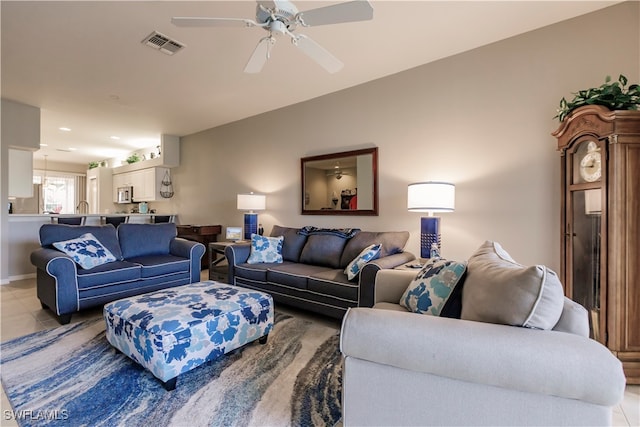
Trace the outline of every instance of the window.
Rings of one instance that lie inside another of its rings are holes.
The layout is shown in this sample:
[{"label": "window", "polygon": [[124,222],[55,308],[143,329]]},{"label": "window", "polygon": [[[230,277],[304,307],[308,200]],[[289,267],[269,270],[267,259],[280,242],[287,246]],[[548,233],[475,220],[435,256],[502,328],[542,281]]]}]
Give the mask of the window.
[{"label": "window", "polygon": [[78,181],[83,178],[76,174],[52,171],[44,171],[34,170],[34,175],[33,180],[34,184],[42,184],[41,188],[43,213],[70,214],[76,213],[77,200],[79,200],[77,196],[78,191],[81,187],[78,186]]}]

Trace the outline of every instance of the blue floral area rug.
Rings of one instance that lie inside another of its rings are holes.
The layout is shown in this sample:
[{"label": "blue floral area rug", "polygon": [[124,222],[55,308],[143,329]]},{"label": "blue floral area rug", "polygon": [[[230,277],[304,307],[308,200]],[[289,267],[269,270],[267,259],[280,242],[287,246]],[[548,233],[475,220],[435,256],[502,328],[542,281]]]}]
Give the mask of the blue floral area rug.
[{"label": "blue floral area rug", "polygon": [[167,392],[153,375],[110,346],[105,337],[104,320],[98,319],[40,332],[6,342],[1,345],[0,373],[3,386],[13,408],[13,416],[20,425],[113,426],[332,426],[341,418],[342,370],[338,330],[277,312],[275,325],[265,346],[255,342],[179,376],[176,390]]}]

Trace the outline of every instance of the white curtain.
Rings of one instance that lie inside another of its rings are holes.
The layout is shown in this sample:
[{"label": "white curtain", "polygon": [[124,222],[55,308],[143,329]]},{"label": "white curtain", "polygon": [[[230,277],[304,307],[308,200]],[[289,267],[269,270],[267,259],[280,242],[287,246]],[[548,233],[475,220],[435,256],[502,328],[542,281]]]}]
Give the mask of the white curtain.
[{"label": "white curtain", "polygon": [[[87,192],[86,175],[78,175],[75,179],[75,194],[76,206],[78,206],[81,201],[87,202]],[[88,206],[87,204],[83,204],[83,206],[80,206],[80,213],[89,213]]]},{"label": "white curtain", "polygon": [[34,183],[38,184],[42,184],[43,207],[44,213],[75,214],[79,202],[86,199],[86,175],[54,171],[34,170]]}]

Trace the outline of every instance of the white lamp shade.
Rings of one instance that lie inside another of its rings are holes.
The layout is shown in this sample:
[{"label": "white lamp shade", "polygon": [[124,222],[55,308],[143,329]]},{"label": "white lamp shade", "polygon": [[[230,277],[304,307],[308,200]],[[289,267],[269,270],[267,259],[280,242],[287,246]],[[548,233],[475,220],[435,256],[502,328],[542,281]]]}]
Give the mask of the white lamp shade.
[{"label": "white lamp shade", "polygon": [[455,208],[455,185],[451,183],[430,181],[414,183],[408,185],[408,196],[407,207],[409,211],[418,212],[452,212]]},{"label": "white lamp shade", "polygon": [[251,193],[252,194],[237,194],[237,209],[240,210],[250,211],[259,210],[264,210],[266,207],[266,195],[255,194]]}]

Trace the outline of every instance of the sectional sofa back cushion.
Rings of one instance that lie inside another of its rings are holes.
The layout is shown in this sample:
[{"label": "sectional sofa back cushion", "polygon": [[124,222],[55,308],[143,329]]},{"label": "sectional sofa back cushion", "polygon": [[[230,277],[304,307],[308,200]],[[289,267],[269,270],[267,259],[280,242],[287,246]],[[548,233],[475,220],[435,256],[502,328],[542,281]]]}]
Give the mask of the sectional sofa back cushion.
[{"label": "sectional sofa back cushion", "polygon": [[496,242],[487,241],[470,257],[462,295],[462,319],[548,330],[554,327],[562,314],[564,303],[564,294],[562,285],[555,272],[542,265],[524,266],[514,261],[508,253]]},{"label": "sectional sofa back cushion", "polygon": [[115,227],[111,224],[98,226],[79,226],[60,224],[43,224],[39,231],[40,242],[42,247],[47,248],[54,249],[53,243],[75,239],[85,234],[90,233],[118,260],[123,260],[123,255],[118,240]]},{"label": "sectional sofa back cushion", "polygon": [[[345,237],[329,234],[310,234],[300,256],[300,262],[306,264],[336,268],[345,268],[348,263],[341,267],[341,257],[347,241]],[[354,255],[354,257],[360,253],[359,252]]]},{"label": "sectional sofa back cushion", "polygon": [[176,223],[145,224],[122,223],[117,227],[117,233],[124,258],[128,259],[143,256],[169,254],[171,241],[177,236]]},{"label": "sectional sofa back cushion", "polygon": [[367,247],[371,245],[381,244],[381,250],[378,257],[380,258],[402,252],[409,237],[409,232],[405,231],[399,232],[375,232],[361,231],[348,240],[340,259],[340,268],[344,268],[352,261]]},{"label": "sectional sofa back cushion", "polygon": [[276,237],[283,236],[284,238],[282,250],[282,254],[284,261],[299,262],[302,250],[307,240],[307,236],[305,235],[298,234],[299,228],[283,227],[278,225],[274,225],[271,232],[271,237]]}]

